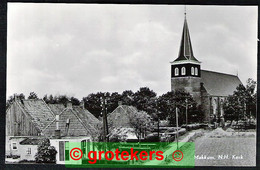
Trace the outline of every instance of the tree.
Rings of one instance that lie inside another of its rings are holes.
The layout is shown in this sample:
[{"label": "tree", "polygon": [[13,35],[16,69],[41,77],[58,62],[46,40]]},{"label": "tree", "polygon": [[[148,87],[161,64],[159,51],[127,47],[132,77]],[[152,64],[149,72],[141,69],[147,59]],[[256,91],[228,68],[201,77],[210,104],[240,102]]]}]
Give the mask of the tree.
[{"label": "tree", "polygon": [[101,104],[100,97],[101,97],[105,94],[101,92],[97,92],[99,93],[92,93],[87,96],[88,97],[83,97],[84,105],[85,103],[85,108],[89,111],[96,117],[97,117],[97,118],[101,116]]},{"label": "tree", "polygon": [[98,117],[102,116],[101,113],[102,108],[101,107],[101,103],[100,98],[104,95],[107,102],[106,103],[107,113],[110,113],[114,111],[118,106],[118,102],[121,101],[122,101],[122,95],[116,92],[111,93],[111,95],[109,92],[103,93],[104,92],[99,92],[97,93],[93,93],[89,95],[88,96],[83,98],[83,100],[85,104],[86,109],[88,109],[92,114],[98,118]]},{"label": "tree", "polygon": [[14,96],[9,96],[9,97],[6,103],[6,109],[11,105],[14,100]]},{"label": "tree", "polygon": [[6,102],[6,109],[10,106],[15,99],[15,97],[20,100],[24,100],[25,99],[25,95],[22,93],[18,94],[15,94],[11,96],[9,96],[9,98]]},{"label": "tree", "polygon": [[35,156],[35,159],[37,163],[55,163],[56,161],[56,156],[57,152],[55,148],[56,147],[50,146],[50,142],[49,139],[42,139],[39,144],[37,150],[37,152]]},{"label": "tree", "polygon": [[46,93],[43,98],[43,100],[46,102],[44,103],[49,103],[48,97]]},{"label": "tree", "polygon": [[246,86],[244,86],[241,84],[237,87],[233,94],[233,95],[228,96],[224,103],[223,108],[225,113],[224,116],[225,120],[230,120],[231,122],[234,120],[238,121],[238,120],[251,117],[252,115],[255,119],[256,115],[256,91],[255,86],[256,88],[256,82],[252,79],[251,78],[247,80],[247,82]]},{"label": "tree", "polygon": [[65,95],[60,95],[56,97],[55,95],[54,100],[56,99],[56,103],[59,104],[63,104],[65,107],[69,101],[69,98]]},{"label": "tree", "polygon": [[135,106],[138,110],[142,110],[148,112],[146,113],[150,114],[154,113],[156,109],[155,110],[156,93],[152,90],[151,90],[147,87],[141,87],[135,94],[134,92],[133,101],[133,106]]},{"label": "tree", "polygon": [[121,101],[122,97],[119,93],[115,92],[113,92],[110,96],[108,92],[106,96],[107,102],[107,112],[110,113],[114,111],[118,106],[118,102]]},{"label": "tree", "polygon": [[249,97],[247,98],[246,113],[248,117],[249,117],[253,116],[252,117],[256,118],[256,115],[257,111],[256,113],[257,103],[257,95],[256,88],[257,82],[255,81],[251,78],[250,77],[247,81],[247,83],[246,88],[249,94]]},{"label": "tree", "polygon": [[[157,101],[158,111],[160,113],[159,116],[160,119],[167,119],[169,120],[171,125],[176,125],[176,108],[177,106],[179,111],[178,113],[179,123],[180,125],[186,123],[186,103],[187,105],[188,103],[188,108],[189,122],[197,122],[203,119],[200,119],[203,115],[200,108],[197,105],[197,104],[189,93],[183,90],[179,90],[177,91],[173,91],[167,92],[167,93],[160,96],[159,97]],[[187,103],[186,102],[187,99]]]},{"label": "tree", "polygon": [[14,95],[18,98],[16,99],[24,100],[25,99],[25,95],[22,93],[18,94],[16,94]]},{"label": "tree", "polygon": [[134,98],[134,93],[130,90],[127,90],[123,91],[121,96],[122,104],[131,106],[132,104],[133,106]]},{"label": "tree", "polygon": [[203,112],[202,107],[201,105],[197,105],[197,103],[195,104],[190,105],[190,107],[188,109],[188,123],[199,123],[203,122],[205,116],[204,115],[204,110]]},{"label": "tree", "polygon": [[29,97],[28,95],[28,99],[38,99],[38,97],[36,93],[34,92],[30,92]]},{"label": "tree", "polygon": [[72,105],[76,105],[79,106],[80,105],[80,101],[76,98],[75,97],[71,97],[70,100],[72,104]]},{"label": "tree", "polygon": [[152,124],[152,120],[151,116],[147,114],[147,113],[143,111],[138,111],[140,112],[133,112],[133,113],[129,115],[130,125],[134,130],[135,133],[139,141],[140,141],[141,137],[141,135],[148,131],[152,131],[150,130],[153,128]]}]

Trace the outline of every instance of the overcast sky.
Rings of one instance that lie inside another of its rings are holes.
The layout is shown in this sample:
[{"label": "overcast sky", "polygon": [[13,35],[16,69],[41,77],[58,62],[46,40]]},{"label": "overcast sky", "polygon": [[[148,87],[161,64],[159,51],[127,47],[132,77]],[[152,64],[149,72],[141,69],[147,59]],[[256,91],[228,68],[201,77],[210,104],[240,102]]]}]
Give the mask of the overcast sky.
[{"label": "overcast sky", "polygon": [[[170,62],[177,58],[181,37],[184,18],[184,6],[162,5],[130,5],[50,4],[30,4],[8,3],[8,30],[7,69],[7,96],[17,93],[24,93],[27,97],[30,91],[35,91],[40,98],[45,94],[64,94],[81,98],[93,92],[106,91],[112,92],[116,91],[120,93],[125,90],[137,91],[141,87],[146,86],[153,90],[159,95],[170,91]],[[217,6],[187,6],[187,17],[194,54],[197,59],[202,62],[201,67],[203,69],[232,74],[238,74],[241,81],[245,84],[247,78],[251,77],[256,80],[257,70],[257,7]]]}]

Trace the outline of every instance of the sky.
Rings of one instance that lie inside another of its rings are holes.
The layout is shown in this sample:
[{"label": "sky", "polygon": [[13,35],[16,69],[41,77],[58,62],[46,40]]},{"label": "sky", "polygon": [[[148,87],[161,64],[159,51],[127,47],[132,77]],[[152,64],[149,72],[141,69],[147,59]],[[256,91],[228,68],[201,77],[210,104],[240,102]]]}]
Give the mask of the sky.
[{"label": "sky", "polygon": [[[24,93],[26,97],[33,91],[41,97],[46,94],[58,95],[63,94],[81,99],[91,93],[102,92],[120,92],[127,90],[137,91],[141,87],[148,87],[160,95],[171,90],[170,62],[176,59],[178,55],[184,19],[184,5],[142,5],[58,4],[8,3],[7,62],[7,97],[17,93]],[[238,75],[244,85],[249,77],[256,80],[257,74],[257,7],[229,6],[186,6],[188,23],[194,55],[201,63],[202,69]]]}]

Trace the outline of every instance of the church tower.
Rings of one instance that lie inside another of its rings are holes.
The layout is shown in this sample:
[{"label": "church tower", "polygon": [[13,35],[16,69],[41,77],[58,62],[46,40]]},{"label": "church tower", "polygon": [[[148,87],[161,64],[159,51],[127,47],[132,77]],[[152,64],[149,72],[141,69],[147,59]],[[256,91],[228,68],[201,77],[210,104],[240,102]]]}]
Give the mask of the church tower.
[{"label": "church tower", "polygon": [[185,16],[183,29],[181,42],[179,51],[178,58],[171,62],[171,89],[172,91],[179,90],[185,90],[191,94],[194,98],[200,105],[200,89],[201,75],[200,62],[194,57],[188,26],[186,18],[186,14],[185,12]]}]

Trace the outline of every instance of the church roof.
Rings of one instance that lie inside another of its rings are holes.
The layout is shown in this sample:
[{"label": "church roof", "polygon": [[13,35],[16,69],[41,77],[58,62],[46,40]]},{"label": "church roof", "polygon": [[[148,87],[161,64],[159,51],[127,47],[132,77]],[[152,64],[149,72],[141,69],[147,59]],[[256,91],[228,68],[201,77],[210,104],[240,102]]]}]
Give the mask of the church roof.
[{"label": "church roof", "polygon": [[189,31],[187,21],[185,16],[185,18],[184,23],[182,36],[179,52],[178,58],[175,60],[174,61],[174,62],[179,61],[191,61],[200,62],[194,57],[193,53],[191,41]]},{"label": "church roof", "polygon": [[201,70],[201,82],[203,82],[204,87],[210,95],[219,96],[225,96],[232,95],[238,85],[242,83],[238,77],[239,76],[227,74],[210,71],[205,70]]}]

